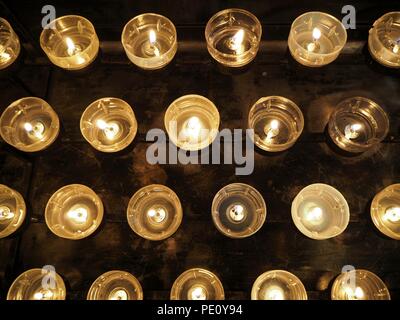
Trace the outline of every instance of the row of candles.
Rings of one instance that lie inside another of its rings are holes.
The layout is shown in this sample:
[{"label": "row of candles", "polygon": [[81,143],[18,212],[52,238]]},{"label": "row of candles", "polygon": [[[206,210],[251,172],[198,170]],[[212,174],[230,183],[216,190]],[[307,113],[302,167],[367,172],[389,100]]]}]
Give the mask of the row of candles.
[{"label": "row of candles", "polygon": [[[331,293],[331,300],[390,300],[390,294],[384,282],[375,274],[366,270],[358,269],[340,274],[333,282]],[[170,300],[225,300],[223,285],[217,276],[211,271],[200,268],[195,268],[184,271],[174,282],[170,293]],[[252,287],[251,294],[251,300],[308,300],[306,289],[300,280],[296,275],[284,270],[271,270],[260,275],[255,281]],[[7,295],[7,300],[64,300],[66,296],[66,288],[62,277],[56,273],[52,274],[54,285],[50,287],[43,287],[43,278],[49,275],[41,269],[30,269],[19,276],[12,284]],[[143,291],[141,285],[137,278],[125,271],[113,270],[103,274],[94,281],[87,294],[87,300],[143,300]]]},{"label": "row of candles", "polygon": [[[351,153],[361,153],[379,144],[386,136],[389,130],[389,120],[387,114],[375,101],[362,97],[352,97],[341,102],[335,107],[328,124],[328,132],[333,142],[344,151]],[[46,101],[36,97],[25,97],[14,102],[5,109],[0,118],[0,135],[7,143],[24,152],[33,152],[43,150],[53,143],[59,134],[60,122],[56,112]],[[170,139],[176,146],[184,150],[195,151],[208,147],[217,137],[220,123],[219,111],[213,102],[203,96],[191,94],[180,97],[171,103],[165,112],[164,124]],[[278,96],[270,96],[259,99],[250,109],[248,116],[248,128],[252,130],[251,137],[258,148],[270,152],[283,151],[291,147],[301,135],[304,125],[304,117],[300,108],[291,100]],[[96,149],[103,152],[117,152],[127,147],[135,138],[138,126],[134,112],[130,105],[121,99],[108,97],[96,100],[88,106],[81,116],[80,127],[83,137]]]},{"label": "row of candles", "polygon": [[[227,9],[217,13],[208,21],[205,31],[205,36],[209,53],[217,61],[223,65],[230,67],[242,67],[254,59],[258,51],[262,33],[261,22],[251,13],[241,9]],[[289,51],[298,62],[308,67],[319,67],[330,63],[336,59],[347,42],[347,31],[341,22],[333,16],[322,12],[307,12],[296,18],[292,24],[288,40]],[[158,14],[146,13],[135,17],[126,24],[122,33],[122,44],[129,59],[136,65],[144,69],[158,69],[167,65],[173,58],[177,50],[177,34],[174,24],[167,18]],[[87,66],[96,58],[99,48],[99,41],[94,27],[90,21],[83,17],[74,15],[60,17],[52,21],[43,31],[40,38],[41,47],[52,62],[59,67],[71,70],[81,69]],[[369,32],[368,45],[371,55],[384,66],[396,68],[400,67],[400,12],[390,12],[379,18],[373,25]],[[6,20],[0,18],[0,27],[2,34],[0,45],[0,69],[9,66],[17,58],[20,51],[20,45],[18,37]]]}]

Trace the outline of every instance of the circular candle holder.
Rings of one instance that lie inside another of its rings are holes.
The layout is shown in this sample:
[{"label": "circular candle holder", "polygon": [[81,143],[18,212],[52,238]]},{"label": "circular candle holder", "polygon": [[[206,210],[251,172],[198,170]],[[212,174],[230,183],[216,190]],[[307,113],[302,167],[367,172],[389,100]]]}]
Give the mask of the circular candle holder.
[{"label": "circular candle holder", "polygon": [[144,238],[150,240],[162,240],[168,238],[177,231],[181,223],[183,215],[180,201],[175,192],[165,186],[154,184],[142,188],[135,193],[130,200],[127,210],[127,217],[129,225],[135,233]]},{"label": "circular candle holder", "polygon": [[329,135],[334,143],[340,148],[348,152],[359,153],[363,152],[380,143],[386,136],[389,130],[389,120],[384,110],[376,103],[369,99],[361,97],[353,97],[345,100],[339,103],[332,114],[329,121],[328,128]]},{"label": "circular candle holder", "polygon": [[139,282],[136,277],[129,273],[124,271],[118,271],[110,271],[103,274],[94,281],[90,288],[87,296],[87,300],[143,300],[143,293],[142,288]]},{"label": "circular candle holder", "polygon": [[141,68],[150,70],[159,69],[167,65],[174,57],[177,51],[177,34],[174,24],[167,18],[161,15],[152,13],[146,13],[135,17],[128,22],[125,26],[122,33],[122,44],[129,59],[136,65]]},{"label": "circular candle holder", "polygon": [[78,184],[71,184],[63,187],[55,192],[51,197],[46,205],[45,214],[46,224],[53,233],[59,237],[74,240],[78,240],[89,236],[98,228],[101,223],[103,216],[103,205],[101,200],[97,194],[91,189],[86,186]]},{"label": "circular candle holder", "polygon": [[374,198],[371,205],[371,214],[372,220],[375,225],[382,233],[391,238],[398,240],[400,240],[400,184],[394,184],[387,187],[377,194]]},{"label": "circular candle holder", "polygon": [[262,31],[261,23],[253,14],[245,10],[239,9],[227,9],[217,13],[211,17],[206,26],[205,35],[208,50],[211,56],[217,61],[223,65],[229,67],[241,67],[247,64],[253,60],[258,52]]},{"label": "circular candle holder", "polygon": [[0,17],[0,70],[5,68],[12,64],[16,60],[19,55],[20,51],[20,42],[18,37],[9,23],[4,19]]},{"label": "circular candle holder", "polygon": [[[66,294],[66,288],[63,280],[58,274],[53,271],[48,271],[50,270],[35,268],[37,269],[31,269],[21,274],[12,284],[7,295],[7,300],[65,300]],[[46,287],[43,285],[45,284],[49,285]]]},{"label": "circular candle holder", "polygon": [[26,206],[23,198],[20,193],[4,185],[0,184],[0,239],[8,236],[15,232],[22,224],[25,218],[26,214]]},{"label": "circular candle holder", "polygon": [[220,232],[229,237],[234,238],[244,238],[252,235],[258,231],[261,228],[265,221],[267,211],[265,202],[261,194],[254,188],[249,185],[238,183],[233,183],[222,188],[215,196],[212,203],[212,217],[215,225]]},{"label": "circular candle holder", "polygon": [[172,102],[165,113],[164,123],[170,139],[175,145],[182,149],[190,151],[194,151],[202,149],[210,145],[217,136],[220,120],[219,112],[213,102],[203,96],[197,95],[185,95]]},{"label": "circular candle holder", "polygon": [[288,40],[288,44],[289,50],[294,59],[303,65],[311,67],[318,67],[326,65],[332,62],[336,59],[346,43],[347,39],[347,31],[341,22],[331,15],[321,12],[307,12],[296,18],[292,24]]},{"label": "circular candle holder", "polygon": [[254,130],[254,143],[260,148],[266,151],[277,152],[285,150],[291,147],[297,140],[301,134],[304,127],[304,118],[302,112],[296,104],[290,100],[283,97],[275,96],[261,98],[254,104],[250,110],[248,118],[248,127]]},{"label": "circular candle holder", "polygon": [[373,27],[369,30],[368,45],[369,51],[374,59],[379,63],[387,67],[398,68],[400,67],[400,12],[391,12],[384,15],[374,22]]},{"label": "circular candle holder", "polygon": [[18,149],[25,152],[33,152],[42,150],[46,148],[54,142],[58,135],[60,126],[58,116],[49,104],[45,101],[39,98],[33,97],[25,97],[14,102],[6,108],[0,118],[0,134],[4,141]]},{"label": "circular candle holder", "polygon": [[334,281],[331,292],[331,299],[334,300],[390,300],[390,294],[384,282],[376,275],[370,271],[357,269],[339,275]]},{"label": "circular candle holder", "polygon": [[300,279],[293,274],[289,272],[282,270],[273,270],[264,273],[259,276],[254,283],[252,288],[251,295],[251,300],[307,300],[307,294],[305,288]]},{"label": "circular candle holder", "polygon": [[136,135],[138,125],[133,110],[127,102],[117,98],[102,98],[90,104],[83,113],[80,122],[80,127],[82,134],[87,141],[96,149],[103,152],[117,152],[127,147],[133,140]]},{"label": "circular candle holder", "polygon": [[340,192],[334,188],[326,184],[316,183],[308,186],[301,190],[293,200],[291,210],[294,223],[300,232],[306,236],[313,239],[320,240],[331,238],[341,234],[346,228],[349,222],[349,208],[346,200]]},{"label": "circular candle holder", "polygon": [[40,37],[40,45],[52,63],[62,68],[70,70],[75,70],[82,69],[88,66],[97,56],[99,48],[99,41],[94,27],[90,21],[83,17],[75,15],[68,15],[57,18],[48,25],[48,28],[43,30]]},{"label": "circular candle holder", "polygon": [[223,300],[225,299],[223,286],[221,282],[215,274],[207,270],[199,268],[194,268],[186,271],[179,276],[175,281],[172,287],[170,297],[171,300]]}]

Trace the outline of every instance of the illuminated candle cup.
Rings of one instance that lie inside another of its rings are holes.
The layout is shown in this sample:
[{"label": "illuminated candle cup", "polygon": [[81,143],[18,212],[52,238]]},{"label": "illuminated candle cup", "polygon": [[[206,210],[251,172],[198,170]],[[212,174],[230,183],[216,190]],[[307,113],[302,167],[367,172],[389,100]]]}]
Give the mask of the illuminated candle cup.
[{"label": "illuminated candle cup", "polygon": [[20,193],[4,185],[0,184],[0,239],[8,236],[15,232],[22,224],[25,218],[26,214],[26,206],[23,198]]},{"label": "illuminated candle cup", "polygon": [[215,274],[207,270],[199,268],[194,268],[186,271],[179,276],[175,281],[172,287],[170,295],[170,300],[224,300],[224,290],[221,282]]},{"label": "illuminated candle cup", "polygon": [[334,300],[390,300],[390,294],[384,282],[376,275],[370,271],[357,269],[340,274],[335,280],[332,286],[331,293],[331,299]]},{"label": "illuminated candle cup", "polygon": [[214,224],[221,233],[232,238],[244,238],[252,235],[258,231],[261,228],[265,221],[267,211],[265,202],[261,194],[255,189],[249,185],[238,183],[234,183],[223,187],[215,196],[212,203],[212,216]]},{"label": "illuminated candle cup", "polygon": [[72,184],[63,187],[55,192],[48,201],[45,211],[45,218],[48,228],[56,235],[63,238],[74,240],[78,240],[89,236],[98,228],[102,220],[104,211],[102,201],[94,191],[86,186],[78,184]]},{"label": "illuminated candle cup", "polygon": [[58,116],[49,104],[45,101],[39,98],[33,97],[25,97],[14,102],[5,109],[0,119],[0,132],[1,136],[7,143],[24,152],[33,152],[42,150],[46,148],[54,142],[58,135],[60,126]]},{"label": "illuminated candle cup", "polygon": [[296,18],[292,24],[289,35],[288,44],[289,50],[294,59],[303,65],[311,67],[318,67],[326,65],[332,62],[336,59],[346,43],[347,39],[347,33],[345,28],[339,20],[328,14],[321,12],[308,12]]},{"label": "illuminated candle cup", "polygon": [[124,271],[114,270],[115,271],[110,271],[103,274],[94,281],[90,288],[87,296],[87,300],[143,300],[143,293],[142,288],[138,280],[133,275],[129,273]]},{"label": "illuminated candle cup", "polygon": [[400,184],[394,184],[387,187],[377,194],[374,198],[371,205],[371,214],[372,220],[375,225],[382,233],[391,238],[398,240],[400,240]]},{"label": "illuminated candle cup", "polygon": [[337,105],[329,120],[328,129],[329,134],[333,142],[340,148],[348,152],[356,153],[360,153],[365,151],[380,143],[386,136],[389,130],[389,120],[384,110],[376,103],[369,99],[361,97],[355,97],[344,100]]},{"label": "illuminated candle cup", "polygon": [[96,149],[103,152],[116,152],[121,150],[128,146],[133,140],[135,138],[137,131],[137,122],[133,111],[129,104],[122,100],[117,98],[104,98],[97,100],[88,106],[82,115],[80,123],[81,132],[85,139]]},{"label": "illuminated candle cup", "polygon": [[129,59],[137,66],[144,69],[159,69],[167,65],[174,57],[177,51],[177,34],[174,24],[167,18],[161,15],[150,13],[146,13],[135,17],[128,22],[125,26],[122,33],[122,44]]},{"label": "illuminated candle cup", "polygon": [[260,148],[266,151],[273,152],[283,151],[289,148],[294,144],[301,134],[304,126],[304,120],[302,112],[296,104],[290,100],[283,97],[274,96],[260,98],[252,107],[249,113],[248,120],[248,127],[254,130],[254,143]]},{"label": "illuminated candle cup", "polygon": [[328,239],[339,235],[345,230],[349,222],[349,208],[346,200],[340,192],[329,185],[317,183],[309,185],[300,191],[292,202],[291,212],[294,223],[299,230],[306,236],[313,239],[320,240]]},{"label": "illuminated candle cup", "polygon": [[176,146],[185,150],[194,151],[202,149],[211,144],[217,136],[220,120],[219,112],[213,102],[203,96],[197,95],[185,95],[173,101],[166,111],[164,118],[164,124],[170,139]]},{"label": "illuminated candle cup", "polygon": [[205,31],[205,36],[209,53],[214,59],[223,65],[229,67],[241,67],[252,61],[255,57],[258,51],[262,32],[262,28],[260,23],[256,16],[246,10],[238,9],[226,9],[215,14],[208,22]]},{"label": "illuminated candle cup", "polygon": [[150,240],[162,240],[168,238],[176,232],[181,223],[183,215],[181,204],[179,198],[172,190],[165,186],[153,184],[142,188],[133,195],[129,202],[127,210],[127,217],[129,225],[135,233],[144,238]]},{"label": "illuminated candle cup", "polygon": [[65,300],[66,294],[66,290],[64,282],[60,276],[55,272],[37,268],[35,269],[31,269],[21,274],[12,284],[7,295],[7,300]]},{"label": "illuminated candle cup", "polygon": [[400,12],[391,12],[384,15],[374,22],[373,27],[369,30],[368,45],[369,51],[374,59],[379,63],[387,67],[396,68],[400,68]]},{"label": "illuminated candle cup", "polygon": [[19,55],[20,51],[20,42],[18,37],[14,31],[9,23],[4,19],[0,17],[0,70],[5,68],[9,66],[16,60]]},{"label": "illuminated candle cup", "polygon": [[304,286],[300,280],[293,274],[283,270],[274,270],[263,273],[259,276],[254,283],[252,288],[251,295],[251,300],[307,300],[307,294]]},{"label": "illuminated candle cup", "polygon": [[49,28],[43,29],[40,38],[40,45],[52,63],[62,68],[70,70],[75,70],[82,69],[88,66],[97,56],[99,48],[99,41],[94,27],[90,21],[83,17],[75,15],[69,15],[60,17],[54,20],[49,24]]}]

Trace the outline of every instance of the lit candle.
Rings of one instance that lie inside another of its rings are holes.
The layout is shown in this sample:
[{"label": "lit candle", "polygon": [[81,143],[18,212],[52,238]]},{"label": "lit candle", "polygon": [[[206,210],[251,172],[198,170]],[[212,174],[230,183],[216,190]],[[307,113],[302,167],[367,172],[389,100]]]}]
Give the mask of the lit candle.
[{"label": "lit candle", "polygon": [[242,221],[245,217],[245,209],[242,205],[238,204],[234,204],[229,211],[229,216],[233,221],[238,222]]},{"label": "lit candle", "polygon": [[194,286],[189,289],[188,296],[188,300],[207,300],[207,292],[205,288],[201,286],[194,285]]},{"label": "lit candle", "polygon": [[28,134],[29,137],[34,140],[39,140],[43,138],[44,136],[45,128],[44,124],[39,121],[35,121],[33,125],[29,122],[24,123],[24,128]]},{"label": "lit candle", "polygon": [[314,207],[313,207],[309,210],[306,212],[305,217],[310,223],[314,225],[318,225],[322,223],[324,220],[323,211],[320,207],[316,206]]},{"label": "lit candle", "polygon": [[13,219],[15,215],[8,206],[2,205],[0,205],[0,223],[4,222],[2,221],[7,221]]},{"label": "lit candle", "polygon": [[187,140],[188,143],[197,143],[200,141],[201,137],[201,132],[203,129],[203,125],[200,119],[196,116],[191,116],[186,122],[180,135],[182,140]]},{"label": "lit candle", "polygon": [[109,295],[108,300],[129,300],[128,298],[128,294],[126,290],[122,288],[117,288],[113,290],[112,290]]},{"label": "lit candle", "polygon": [[356,287],[354,290],[353,288],[349,286],[344,288],[345,294],[347,299],[345,300],[363,300],[365,295],[363,289],[360,287]]},{"label": "lit candle", "polygon": [[319,28],[314,28],[312,34],[313,40],[307,46],[307,50],[311,52],[315,52],[318,51],[320,46],[319,45],[318,40],[319,40],[321,36],[321,32]]},{"label": "lit candle", "polygon": [[167,215],[167,214],[164,208],[160,207],[155,207],[157,208],[152,208],[147,211],[147,215],[151,221],[157,223],[161,223],[166,219]]},{"label": "lit candle", "polygon": [[359,137],[361,128],[362,128],[362,125],[358,123],[354,123],[356,124],[350,124],[346,125],[344,132],[347,139],[355,139]]},{"label": "lit candle", "polygon": [[52,300],[53,294],[54,293],[50,290],[45,289],[41,289],[41,290],[34,293],[33,296],[33,300]]},{"label": "lit candle", "polygon": [[75,205],[67,212],[67,216],[70,220],[72,223],[79,224],[85,224],[88,220],[89,216],[88,211],[88,209],[83,206],[79,204],[76,205]]},{"label": "lit candle", "polygon": [[265,300],[285,300],[285,297],[284,292],[281,287],[274,285],[265,289],[264,301]]},{"label": "lit candle", "polygon": [[155,31],[154,30],[150,30],[149,33],[149,46],[148,50],[144,50],[146,51],[144,52],[150,56],[160,56],[160,51],[158,48],[157,40]]},{"label": "lit candle", "polygon": [[274,118],[266,127],[265,125],[264,131],[266,136],[265,139],[269,142],[279,134],[279,121],[275,119]]},{"label": "lit candle", "polygon": [[9,23],[4,19],[0,17],[0,28],[1,32],[0,43],[0,70],[5,68],[12,64],[16,60],[19,55],[20,51],[20,43],[19,39],[17,35],[14,31]]},{"label": "lit candle", "polygon": [[4,185],[0,184],[0,239],[8,236],[15,232],[22,224],[25,218],[26,212],[26,206],[23,198],[20,193]]},{"label": "lit candle", "polygon": [[384,214],[383,217],[384,220],[396,223],[400,221],[400,207],[391,207],[387,209],[386,209]]},{"label": "lit candle", "polygon": [[104,133],[107,139],[112,141],[116,139],[121,131],[119,126],[118,123],[114,122],[115,121],[107,122],[101,119],[99,119],[96,121],[96,125],[100,128],[99,129],[103,130]]},{"label": "lit candle", "polygon": [[228,46],[230,50],[234,51],[236,54],[240,54],[243,53],[244,49],[243,42],[244,38],[244,34],[245,34],[243,29],[240,29],[228,42]]}]

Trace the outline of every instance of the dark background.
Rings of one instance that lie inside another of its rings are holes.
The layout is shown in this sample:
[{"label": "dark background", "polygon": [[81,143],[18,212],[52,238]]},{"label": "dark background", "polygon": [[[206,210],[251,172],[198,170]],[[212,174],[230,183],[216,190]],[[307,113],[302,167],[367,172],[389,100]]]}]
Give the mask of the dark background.
[{"label": "dark background", "polygon": [[[400,10],[400,1],[306,1],[292,0],[270,1],[70,1],[0,1],[0,12],[12,25],[23,43],[24,50],[17,62],[7,69],[0,71],[0,113],[15,99],[32,95],[46,99],[58,113],[62,126],[59,138],[49,149],[33,154],[22,153],[0,141],[0,182],[17,190],[24,196],[28,209],[26,222],[17,233],[0,241],[0,299],[4,299],[11,283],[23,270],[52,264],[67,283],[68,299],[84,299],[91,284],[100,274],[113,269],[127,270],[139,279],[143,287],[145,299],[168,299],[171,286],[179,274],[191,267],[203,267],[217,273],[224,286],[227,299],[249,299],[253,281],[263,272],[273,269],[285,269],[295,274],[303,281],[310,299],[329,299],[331,282],[346,263],[373,271],[386,282],[394,300],[400,298],[400,242],[385,237],[376,230],[370,218],[369,207],[373,196],[387,185],[400,182],[400,72],[379,66],[371,59],[365,46],[369,28],[376,19],[386,12]],[[245,177],[235,176],[234,165],[148,165],[145,158],[146,147],[145,134],[151,128],[162,128],[164,111],[172,101],[182,95],[192,93],[201,94],[213,100],[221,114],[221,128],[245,128],[249,107],[262,96],[280,95],[290,98],[300,106],[305,116],[305,129],[299,141],[291,149],[279,154],[267,154],[257,150],[254,174]],[[357,8],[357,30],[349,30],[348,44],[334,63],[319,69],[304,68],[295,62],[287,51],[287,38],[291,23],[298,15],[311,10],[325,11],[341,18],[341,7],[350,3]],[[391,123],[390,134],[378,148],[362,155],[348,157],[331,147],[324,131],[330,113],[338,102],[354,95],[366,96],[381,104],[389,114]],[[43,4],[54,4],[58,16],[69,14],[83,15],[93,22],[101,42],[101,50],[98,58],[88,69],[77,72],[68,72],[51,65],[39,47]],[[242,70],[233,72],[217,65],[207,53],[203,30],[208,19],[219,9],[238,7],[251,10],[264,25],[261,48],[254,62]],[[144,12],[155,12],[168,16],[177,26],[179,45],[178,53],[170,65],[159,71],[145,72],[132,65],[125,55],[119,42],[123,26],[131,17]],[[291,201],[304,186],[318,182],[328,183],[341,191],[348,201],[351,212],[350,224],[343,234],[333,239],[322,241],[311,240],[302,235],[292,223],[290,211]],[[51,195],[59,188],[70,183],[88,184],[102,198],[105,208],[104,220],[97,233],[86,239],[75,241],[62,240],[51,233],[44,222],[44,208]],[[125,150],[115,154],[106,154],[95,151],[83,138],[79,129],[79,120],[83,110],[93,101],[106,95],[125,99],[133,108],[139,123],[139,131],[134,143]],[[132,232],[126,221],[126,208],[130,197],[140,188],[151,183],[167,184],[180,196],[184,212],[184,219],[176,234],[164,241],[152,242],[142,239]],[[229,239],[220,234],[213,225],[210,212],[211,202],[216,192],[225,185],[234,182],[249,183],[261,192],[267,204],[268,213],[265,225],[255,236],[240,240]]]}]

